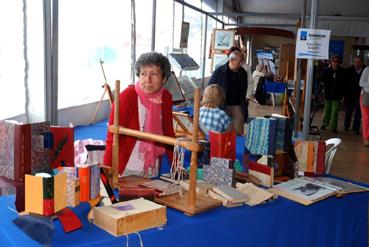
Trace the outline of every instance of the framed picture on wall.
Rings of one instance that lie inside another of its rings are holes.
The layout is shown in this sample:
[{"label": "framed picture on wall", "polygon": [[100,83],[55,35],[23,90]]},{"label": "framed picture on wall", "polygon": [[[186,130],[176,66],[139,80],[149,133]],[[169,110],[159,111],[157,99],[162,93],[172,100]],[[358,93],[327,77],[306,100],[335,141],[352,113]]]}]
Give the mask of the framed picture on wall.
[{"label": "framed picture on wall", "polygon": [[188,46],[188,39],[189,33],[190,23],[186,22],[182,22],[181,30],[180,43],[180,48],[187,48]]},{"label": "framed picture on wall", "polygon": [[213,71],[220,66],[227,62],[228,58],[229,57],[225,54],[221,53],[215,53],[213,54],[212,65],[212,69],[211,73]]},{"label": "framed picture on wall", "polygon": [[234,31],[232,30],[214,29],[214,41],[213,43],[214,45],[213,49],[216,50],[228,50],[229,48],[233,46],[234,40]]}]

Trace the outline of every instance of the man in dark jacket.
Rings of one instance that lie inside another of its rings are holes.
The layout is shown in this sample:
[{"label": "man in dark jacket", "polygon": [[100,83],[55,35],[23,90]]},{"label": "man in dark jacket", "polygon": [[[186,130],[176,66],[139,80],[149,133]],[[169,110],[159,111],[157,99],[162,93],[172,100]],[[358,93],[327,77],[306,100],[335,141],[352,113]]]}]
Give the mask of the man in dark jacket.
[{"label": "man in dark jacket", "polygon": [[209,85],[212,84],[217,84],[224,90],[226,98],[225,101],[224,108],[228,115],[231,116],[237,134],[241,135],[243,134],[245,117],[247,117],[247,104],[246,95],[248,83],[247,80],[247,72],[241,66],[244,60],[242,53],[239,48],[231,48],[228,62],[221,66],[216,69],[213,73],[209,81]]},{"label": "man in dark jacket", "polygon": [[344,70],[340,66],[340,61],[338,56],[334,55],[331,58],[330,66],[323,71],[320,81],[324,84],[325,95],[325,100],[323,118],[323,123],[321,129],[323,130],[329,126],[331,130],[335,133],[337,133],[337,124],[339,107],[340,101],[342,97],[342,90],[345,77],[344,76]]},{"label": "man in dark jacket", "polygon": [[345,121],[344,126],[346,131],[350,129],[352,115],[354,111],[354,119],[353,123],[352,130],[359,134],[361,117],[360,102],[360,94],[362,89],[359,84],[360,78],[363,70],[365,66],[363,66],[362,62],[361,57],[358,56],[354,58],[352,66],[346,70],[346,80],[344,88],[344,94],[346,105],[345,117]]}]

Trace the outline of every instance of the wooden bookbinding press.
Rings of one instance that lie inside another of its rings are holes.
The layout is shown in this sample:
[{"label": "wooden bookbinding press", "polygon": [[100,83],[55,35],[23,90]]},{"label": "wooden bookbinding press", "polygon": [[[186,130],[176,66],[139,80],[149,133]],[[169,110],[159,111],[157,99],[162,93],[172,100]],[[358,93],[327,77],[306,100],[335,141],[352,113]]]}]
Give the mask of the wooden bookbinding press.
[{"label": "wooden bookbinding press", "polygon": [[113,173],[112,184],[113,187],[119,189],[118,169],[119,167],[119,135],[121,134],[139,138],[173,146],[178,145],[191,151],[190,174],[190,183],[188,192],[184,191],[182,195],[176,194],[155,198],[156,202],[178,210],[182,211],[186,214],[191,216],[216,207],[220,206],[221,202],[205,196],[196,194],[197,161],[197,154],[202,150],[202,145],[198,144],[199,122],[200,89],[196,87],[194,95],[194,107],[193,130],[192,140],[177,140],[176,138],[164,136],[126,128],[119,126],[119,104],[120,82],[118,79],[115,83],[114,119],[114,124],[109,126],[109,131],[113,134],[112,175]]}]

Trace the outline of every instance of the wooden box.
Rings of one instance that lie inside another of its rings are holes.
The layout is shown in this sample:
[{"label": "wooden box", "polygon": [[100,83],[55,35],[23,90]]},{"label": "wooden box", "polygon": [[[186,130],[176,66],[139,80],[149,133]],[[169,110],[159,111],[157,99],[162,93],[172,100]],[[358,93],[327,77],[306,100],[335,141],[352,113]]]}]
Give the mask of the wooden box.
[{"label": "wooden box", "polygon": [[143,230],[165,225],[167,220],[166,213],[166,207],[144,199],[138,199],[122,202],[108,206],[94,208],[94,224],[115,236],[120,236]]}]

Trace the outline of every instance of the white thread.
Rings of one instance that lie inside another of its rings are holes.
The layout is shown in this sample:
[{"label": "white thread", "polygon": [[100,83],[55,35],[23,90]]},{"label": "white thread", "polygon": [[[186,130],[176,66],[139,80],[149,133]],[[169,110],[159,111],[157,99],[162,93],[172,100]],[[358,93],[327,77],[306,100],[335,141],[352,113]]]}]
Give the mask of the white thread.
[{"label": "white thread", "polygon": [[[179,140],[178,138],[174,147],[172,164],[171,167],[170,171],[171,175],[171,179],[174,183],[175,184],[179,185],[181,180],[182,181],[183,181],[184,167],[183,169],[184,159],[184,148],[181,148],[179,144]],[[180,186],[179,194],[182,196],[183,194],[182,186]]]},{"label": "white thread", "polygon": [[[143,243],[142,238],[139,232],[135,232],[133,233],[137,234],[140,242],[140,247],[144,247]],[[129,247],[129,235],[127,234],[125,235],[123,235],[127,237],[126,246],[127,247]]]}]

